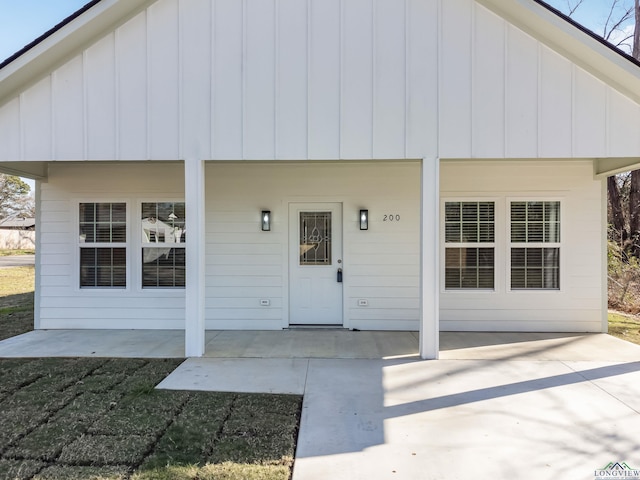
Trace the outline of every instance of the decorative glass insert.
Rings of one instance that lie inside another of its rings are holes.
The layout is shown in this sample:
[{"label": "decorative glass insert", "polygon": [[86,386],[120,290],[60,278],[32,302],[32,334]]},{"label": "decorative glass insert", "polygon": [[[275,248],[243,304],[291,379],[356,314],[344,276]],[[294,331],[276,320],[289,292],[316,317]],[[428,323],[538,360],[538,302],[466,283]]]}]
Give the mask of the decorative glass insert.
[{"label": "decorative glass insert", "polygon": [[80,203],[79,208],[79,234],[81,243],[122,243],[126,242],[126,203]]},{"label": "decorative glass insert", "polygon": [[511,289],[559,289],[559,278],[560,248],[511,248]]},{"label": "decorative glass insert", "polygon": [[332,260],[331,256],[332,248],[332,216],[331,212],[300,212],[300,234],[299,238],[300,250],[300,265],[310,266],[319,265],[332,265]]},{"label": "decorative glass insert", "polygon": [[453,201],[445,203],[444,225],[445,235],[445,289],[449,290],[460,289],[494,289],[495,281],[495,206],[494,202]]},{"label": "decorative glass insert", "polygon": [[511,242],[516,243],[556,243],[560,242],[560,202],[556,201],[547,202],[539,201],[532,202],[511,202]]},{"label": "decorative glass insert", "polygon": [[494,289],[494,248],[447,248],[445,254],[445,289]]},{"label": "decorative glass insert", "polygon": [[186,261],[185,244],[186,239],[185,228],[185,202],[144,202],[141,207],[142,261],[142,288],[185,288]]},{"label": "decorative glass insert", "polygon": [[80,248],[80,283],[81,287],[126,287],[126,248]]}]

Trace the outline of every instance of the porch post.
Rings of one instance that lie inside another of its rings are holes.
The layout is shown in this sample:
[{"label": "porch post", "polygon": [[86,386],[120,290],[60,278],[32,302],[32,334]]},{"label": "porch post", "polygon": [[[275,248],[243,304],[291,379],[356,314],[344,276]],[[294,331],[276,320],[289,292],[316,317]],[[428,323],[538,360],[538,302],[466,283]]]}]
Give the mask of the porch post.
[{"label": "porch post", "polygon": [[205,229],[204,208],[205,200],[204,161],[198,159],[184,160],[186,223],[187,232],[186,239],[186,278],[185,301],[185,356],[190,357],[199,357],[205,354],[205,324],[204,320],[205,284]]},{"label": "porch post", "polygon": [[421,163],[421,201],[420,270],[420,329],[419,333],[420,355],[422,359],[437,359],[439,355],[439,220],[439,158],[424,158]]}]

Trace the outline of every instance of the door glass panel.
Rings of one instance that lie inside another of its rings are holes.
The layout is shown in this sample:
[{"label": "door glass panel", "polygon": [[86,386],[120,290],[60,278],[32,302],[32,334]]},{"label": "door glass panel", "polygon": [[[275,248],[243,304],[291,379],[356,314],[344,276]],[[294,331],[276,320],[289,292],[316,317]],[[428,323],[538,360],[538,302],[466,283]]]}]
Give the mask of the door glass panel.
[{"label": "door glass panel", "polygon": [[331,249],[332,245],[331,230],[331,212],[300,212],[300,242],[300,265],[331,265]]}]

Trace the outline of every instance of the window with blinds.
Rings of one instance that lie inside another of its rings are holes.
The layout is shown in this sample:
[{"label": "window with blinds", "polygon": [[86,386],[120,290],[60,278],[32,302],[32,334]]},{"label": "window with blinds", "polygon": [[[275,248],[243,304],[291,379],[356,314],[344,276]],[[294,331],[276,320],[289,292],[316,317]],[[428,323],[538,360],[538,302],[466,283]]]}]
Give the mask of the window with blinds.
[{"label": "window with blinds", "polygon": [[116,203],[79,203],[80,288],[101,287],[126,288],[127,261],[126,245],[127,239],[126,224],[126,203],[120,202]]},{"label": "window with blinds", "polygon": [[510,215],[511,229],[510,233],[511,289],[535,289],[558,290],[560,286],[560,211],[561,207],[559,201],[515,201],[510,203]]},{"label": "window with blinds", "polygon": [[445,227],[445,290],[466,289],[488,289],[493,290],[495,285],[495,206],[494,202],[446,202],[444,215]]},{"label": "window with blinds", "polygon": [[144,202],[141,206],[142,272],[142,288],[184,288],[186,283],[186,257],[185,206],[185,202]]}]

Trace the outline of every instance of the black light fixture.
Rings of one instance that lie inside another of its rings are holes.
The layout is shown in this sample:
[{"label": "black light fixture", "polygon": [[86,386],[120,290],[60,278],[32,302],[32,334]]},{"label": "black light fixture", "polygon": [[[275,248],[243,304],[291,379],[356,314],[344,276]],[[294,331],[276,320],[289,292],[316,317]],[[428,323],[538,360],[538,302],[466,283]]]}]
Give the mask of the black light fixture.
[{"label": "black light fixture", "polygon": [[368,210],[366,209],[361,209],[360,212],[360,230],[368,230],[368,221],[369,217]]},{"label": "black light fixture", "polygon": [[263,210],[261,213],[261,225],[262,231],[270,231],[271,229],[271,212],[268,210]]}]

